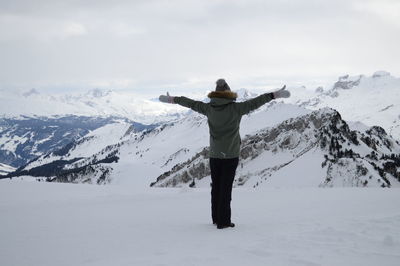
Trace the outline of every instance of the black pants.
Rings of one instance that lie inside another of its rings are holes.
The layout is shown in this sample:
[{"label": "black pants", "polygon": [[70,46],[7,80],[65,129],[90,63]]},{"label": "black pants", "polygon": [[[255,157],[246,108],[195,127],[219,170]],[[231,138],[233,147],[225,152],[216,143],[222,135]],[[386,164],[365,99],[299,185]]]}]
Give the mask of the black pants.
[{"label": "black pants", "polygon": [[214,224],[215,223],[218,225],[229,225],[231,222],[231,209],[230,205],[231,201],[232,187],[236,169],[237,169],[239,158],[225,159],[210,158],[211,177],[212,181],[211,198],[212,219]]}]

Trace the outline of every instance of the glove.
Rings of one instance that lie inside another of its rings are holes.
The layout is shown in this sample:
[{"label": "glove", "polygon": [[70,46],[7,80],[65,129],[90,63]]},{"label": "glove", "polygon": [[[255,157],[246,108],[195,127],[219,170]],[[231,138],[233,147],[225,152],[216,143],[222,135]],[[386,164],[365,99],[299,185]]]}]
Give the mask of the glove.
[{"label": "glove", "polygon": [[169,95],[169,92],[167,92],[167,95],[160,95],[159,97],[159,101],[161,102],[174,104],[175,103],[174,101],[174,97]]},{"label": "glove", "polygon": [[273,92],[274,97],[275,99],[278,98],[286,98],[290,97],[290,93],[287,89],[286,91],[286,85],[284,85],[280,90]]}]

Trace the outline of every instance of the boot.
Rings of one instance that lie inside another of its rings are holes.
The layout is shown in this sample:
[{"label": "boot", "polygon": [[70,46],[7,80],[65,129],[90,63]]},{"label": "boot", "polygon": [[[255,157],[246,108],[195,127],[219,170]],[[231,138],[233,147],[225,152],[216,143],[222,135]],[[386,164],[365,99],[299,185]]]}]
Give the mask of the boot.
[{"label": "boot", "polygon": [[234,223],[230,223],[230,224],[221,225],[217,225],[218,230],[219,229],[222,229],[231,227],[235,227],[235,224]]}]

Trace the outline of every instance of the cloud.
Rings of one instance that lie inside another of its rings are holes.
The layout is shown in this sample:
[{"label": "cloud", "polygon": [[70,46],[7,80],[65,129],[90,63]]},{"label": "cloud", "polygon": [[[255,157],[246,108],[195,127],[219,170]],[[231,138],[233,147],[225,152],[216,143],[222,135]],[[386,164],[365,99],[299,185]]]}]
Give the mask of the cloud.
[{"label": "cloud", "polygon": [[215,0],[211,1],[195,0],[114,0],[61,1],[47,0],[30,1],[14,0],[2,0],[0,7],[0,87],[26,86],[30,87],[57,86],[64,84],[68,87],[108,86],[143,89],[172,87],[191,88],[201,88],[222,76],[239,86],[256,85],[269,81],[282,80],[314,79],[345,74],[371,73],[378,69],[385,69],[396,75],[400,65],[398,21],[399,5],[397,1],[384,0],[380,1],[342,0],[331,1],[317,0],[292,1],[286,0]]}]

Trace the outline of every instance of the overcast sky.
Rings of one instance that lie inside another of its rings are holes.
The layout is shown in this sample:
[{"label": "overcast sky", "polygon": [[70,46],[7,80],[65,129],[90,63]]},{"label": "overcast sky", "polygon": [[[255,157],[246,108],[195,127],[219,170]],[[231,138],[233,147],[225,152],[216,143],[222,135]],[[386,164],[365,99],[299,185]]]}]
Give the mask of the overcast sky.
[{"label": "overcast sky", "polygon": [[141,90],[182,89],[194,90],[200,88],[213,87],[216,78],[225,77],[232,87],[253,87],[325,81],[346,73],[371,75],[375,70],[386,70],[400,77],[400,0],[333,0],[329,1],[307,0],[298,1],[258,0],[109,0],[40,0],[36,1],[0,0],[0,89],[28,88],[85,90],[96,87],[100,88]]}]

